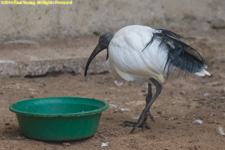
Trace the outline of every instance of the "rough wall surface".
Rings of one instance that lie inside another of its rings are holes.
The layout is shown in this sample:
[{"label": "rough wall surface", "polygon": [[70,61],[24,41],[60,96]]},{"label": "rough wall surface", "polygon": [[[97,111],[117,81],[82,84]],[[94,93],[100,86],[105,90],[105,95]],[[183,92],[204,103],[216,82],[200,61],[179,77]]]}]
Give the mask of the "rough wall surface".
[{"label": "rough wall surface", "polygon": [[22,39],[27,39],[40,40],[70,37],[78,37],[76,36],[91,34],[95,31],[101,32],[114,31],[126,25],[133,24],[140,24],[149,25],[154,27],[185,28],[186,24],[195,28],[200,28],[205,31],[211,25],[210,23],[216,24],[225,22],[225,0],[147,0],[90,0],[74,0],[72,5],[36,5],[32,6],[24,5],[6,5],[0,4],[0,42]]}]

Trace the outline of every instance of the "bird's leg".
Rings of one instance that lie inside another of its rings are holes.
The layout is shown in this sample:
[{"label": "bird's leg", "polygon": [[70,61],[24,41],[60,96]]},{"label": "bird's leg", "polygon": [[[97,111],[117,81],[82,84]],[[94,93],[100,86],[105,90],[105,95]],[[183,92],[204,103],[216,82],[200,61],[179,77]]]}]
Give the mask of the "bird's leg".
[{"label": "bird's leg", "polygon": [[[152,85],[150,84],[148,84],[148,93],[146,97],[146,106],[145,106],[146,108],[148,104],[152,98]],[[140,116],[137,122],[124,121],[123,124],[123,125],[133,127],[137,127],[136,124],[137,126],[137,124],[140,120],[141,119],[143,118]],[[149,114],[147,112],[144,117],[144,119],[140,125],[138,127],[139,127],[143,128]],[[150,129],[148,125],[146,125],[144,126],[148,129]],[[151,118],[150,116],[150,118],[154,121],[154,119],[150,113]]]},{"label": "bird's leg", "polygon": [[[151,84],[148,84],[148,93],[146,97],[146,106],[144,107],[147,107],[147,105],[150,101],[152,98],[152,88]],[[141,118],[142,117],[139,117],[138,122],[136,122],[124,121],[123,124],[125,126],[135,127],[137,123],[138,123]],[[145,114],[144,119],[140,125],[138,126],[142,128],[143,128],[144,125],[147,119],[148,115],[149,114]],[[144,126],[148,129],[150,128],[148,126]],[[151,116],[150,118],[152,118]]]},{"label": "bird's leg", "polygon": [[[147,106],[143,109],[142,113],[139,118],[138,121],[131,131],[130,133],[133,133],[137,126],[138,128],[142,123],[143,125],[143,120],[144,122],[148,119],[145,119],[146,114],[150,116],[149,117],[154,121],[154,119],[150,112],[150,108],[154,102],[161,92],[162,88],[161,84],[159,82],[152,78],[150,78],[151,82],[155,85],[156,89],[156,93],[154,95],[151,99],[152,100],[148,100],[148,103],[145,105]],[[147,99],[146,101],[147,102]]]},{"label": "bird's leg", "polygon": [[[147,107],[148,103],[151,101],[152,97],[152,85],[150,84],[148,84],[148,93],[146,97],[146,106],[144,107]],[[147,112],[144,117],[144,119],[141,124],[140,126],[143,127],[146,122],[148,116]],[[150,117],[152,120],[152,121],[156,122],[155,121],[152,115],[150,113]],[[148,129],[150,129],[148,125],[146,125],[144,126]],[[141,119],[141,117],[138,118]],[[139,120],[138,121],[139,123]]]}]

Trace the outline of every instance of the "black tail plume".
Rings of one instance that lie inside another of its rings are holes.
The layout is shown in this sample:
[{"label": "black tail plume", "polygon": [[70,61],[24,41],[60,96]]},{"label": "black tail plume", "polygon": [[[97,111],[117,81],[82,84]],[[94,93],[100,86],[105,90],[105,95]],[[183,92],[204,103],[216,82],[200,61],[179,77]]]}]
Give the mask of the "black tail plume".
[{"label": "black tail plume", "polygon": [[168,74],[165,76],[169,77],[169,76],[174,70],[176,68],[181,69],[179,70],[184,71],[190,73],[194,73],[199,71],[205,67],[205,62],[201,55],[193,48],[190,46],[181,41],[182,36],[179,35],[173,32],[168,30],[158,29],[153,35],[153,37],[150,43],[149,44],[155,39],[157,39],[161,40],[161,42],[159,46],[163,44],[164,45],[165,44],[168,48],[168,55],[166,63],[164,70]]}]

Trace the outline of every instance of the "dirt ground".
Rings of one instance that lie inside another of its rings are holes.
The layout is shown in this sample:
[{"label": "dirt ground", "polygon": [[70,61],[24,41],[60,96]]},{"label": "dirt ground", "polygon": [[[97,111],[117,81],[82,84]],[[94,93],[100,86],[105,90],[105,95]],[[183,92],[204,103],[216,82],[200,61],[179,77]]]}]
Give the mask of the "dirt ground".
[{"label": "dirt ground", "polygon": [[[212,77],[199,77],[192,75],[167,82],[163,87],[162,93],[153,105],[151,111],[156,120],[155,124],[149,120],[147,121],[151,129],[142,131],[141,129],[135,130],[134,134],[129,134],[131,128],[122,126],[121,123],[126,120],[131,121],[137,121],[131,116],[139,116],[145,104],[145,98],[147,90],[145,86],[138,86],[132,83],[126,82],[120,87],[116,86],[113,79],[109,73],[87,75],[86,79],[83,75],[77,75],[66,73],[54,73],[41,77],[27,78],[17,77],[0,79],[0,149],[21,150],[31,150],[88,149],[98,150],[101,149],[122,149],[126,150],[135,149],[145,150],[149,149],[158,150],[168,150],[181,149],[196,150],[200,149],[205,150],[221,150],[225,149],[225,137],[218,132],[219,127],[225,127],[225,48],[224,43],[225,39],[224,35],[225,31],[221,30],[213,31],[209,33],[193,34],[191,32],[186,41],[194,47],[199,50],[206,60]],[[89,97],[103,100],[111,104],[119,105],[117,109],[111,106],[103,112],[99,127],[97,132],[94,136],[87,139],[76,141],[69,141],[68,143],[58,142],[45,142],[29,139],[23,136],[20,131],[15,114],[7,110],[10,104],[20,100],[41,97],[52,97],[55,96],[66,96]],[[197,119],[203,120],[202,125],[196,125],[191,122]],[[109,142],[107,147],[101,147],[102,142]],[[129,111],[120,111],[121,108],[131,109]]]}]

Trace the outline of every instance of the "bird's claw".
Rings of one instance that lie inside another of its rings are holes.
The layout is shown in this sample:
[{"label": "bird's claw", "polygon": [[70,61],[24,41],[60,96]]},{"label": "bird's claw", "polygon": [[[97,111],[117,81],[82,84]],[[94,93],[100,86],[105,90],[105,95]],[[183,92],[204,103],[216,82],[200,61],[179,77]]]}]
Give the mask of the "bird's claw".
[{"label": "bird's claw", "polygon": [[122,124],[124,126],[135,127],[137,123],[137,122],[124,121]]},{"label": "bird's claw", "polygon": [[[150,110],[146,108],[142,111],[142,112],[141,116],[139,118],[137,124],[136,122],[134,126],[133,124],[133,128],[130,133],[132,134],[137,127],[142,127],[143,130],[143,127],[146,121],[148,116],[150,117],[153,122],[155,122],[154,118],[150,112]],[[151,129],[147,126],[147,127],[145,126],[147,129]]]},{"label": "bird's claw", "polygon": [[125,121],[122,123],[124,127],[125,126],[133,127],[133,128],[130,133],[132,134],[133,132],[136,128],[137,127],[142,128],[142,131],[144,131],[144,126],[146,129],[150,129],[150,128],[145,122],[144,120],[141,125],[137,126],[138,122],[135,122]]},{"label": "bird's claw", "polygon": [[133,128],[130,133],[132,134],[137,127],[138,127],[142,128],[142,132],[145,126],[146,129],[150,129],[150,128],[146,123],[147,117],[149,116],[153,122],[155,122],[154,118],[150,112],[149,109],[144,109],[142,112],[142,113],[137,122],[124,121],[123,124],[123,126],[126,126],[133,127]]}]

